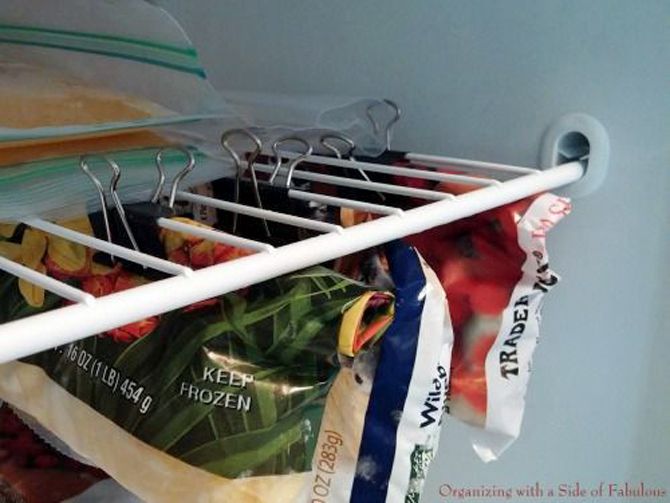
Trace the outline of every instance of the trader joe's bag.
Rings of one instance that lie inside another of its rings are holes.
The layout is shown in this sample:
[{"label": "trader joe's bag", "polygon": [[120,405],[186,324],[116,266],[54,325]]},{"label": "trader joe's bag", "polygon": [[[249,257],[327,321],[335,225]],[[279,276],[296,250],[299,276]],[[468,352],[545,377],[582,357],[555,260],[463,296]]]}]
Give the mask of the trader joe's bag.
[{"label": "trader joe's bag", "polygon": [[[438,438],[449,363],[451,339],[443,289],[413,249],[397,244],[389,249],[389,260],[396,287],[393,293],[375,290],[321,267],[305,270],[159,316],[152,317],[85,340],[0,366],[0,397],[32,417],[81,456],[100,467],[144,500],[163,502],[204,501],[267,502],[284,501],[416,501]],[[91,263],[87,251],[48,242],[34,254],[45,269],[97,296],[122,290],[144,280],[118,268],[106,269]],[[249,253],[175,233],[162,235],[170,258],[196,266],[229,260]],[[2,275],[0,281],[3,298],[0,323],[59,305],[61,301]],[[19,226],[11,232],[4,248],[24,240],[28,231]],[[85,267],[73,273],[69,260],[84,256]],[[53,238],[32,235],[27,241],[34,243]]]},{"label": "trader joe's bag", "polygon": [[[455,338],[448,412],[472,426],[472,444],[479,456],[486,461],[495,460],[519,436],[533,353],[539,337],[542,304],[546,294],[560,279],[549,267],[546,240],[547,232],[571,211],[571,205],[568,199],[547,193],[494,209],[411,237],[408,241],[417,247],[437,273],[447,294]],[[461,184],[443,183],[436,187],[446,192],[457,193],[468,191],[470,187]]]}]

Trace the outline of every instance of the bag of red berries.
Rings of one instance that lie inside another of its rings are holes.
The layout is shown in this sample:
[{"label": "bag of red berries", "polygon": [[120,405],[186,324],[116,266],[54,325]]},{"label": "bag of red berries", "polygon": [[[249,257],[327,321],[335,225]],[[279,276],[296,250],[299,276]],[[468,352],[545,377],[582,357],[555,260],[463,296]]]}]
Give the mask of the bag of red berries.
[{"label": "bag of red berries", "polygon": [[76,461],[60,452],[42,438],[25,423],[6,405],[0,404],[0,502],[21,503],[58,503],[78,495],[99,481],[108,477],[105,473],[90,466]]},{"label": "bag of red berries", "polygon": [[[473,447],[484,461],[496,459],[518,436],[521,425],[532,357],[538,338],[542,303],[546,293],[560,280],[549,267],[545,238],[549,230],[572,210],[569,199],[550,194],[542,194],[428,231],[408,238],[438,275],[446,292],[455,335],[448,405],[448,413],[473,426]],[[442,183],[437,189],[456,194],[468,191],[469,187],[458,184]]]}]

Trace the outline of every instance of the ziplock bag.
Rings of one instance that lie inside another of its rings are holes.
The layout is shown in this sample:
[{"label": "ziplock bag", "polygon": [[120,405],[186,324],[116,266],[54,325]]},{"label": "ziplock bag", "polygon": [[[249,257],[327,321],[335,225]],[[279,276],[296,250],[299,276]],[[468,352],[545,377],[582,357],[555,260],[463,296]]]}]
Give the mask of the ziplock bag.
[{"label": "ziplock bag", "polygon": [[[61,218],[73,217],[100,209],[92,186],[78,168],[78,155],[105,152],[117,159],[122,169],[120,192],[126,203],[142,201],[151,190],[156,177],[154,156],[160,146],[188,143],[194,127],[212,128],[216,134],[229,127],[238,127],[241,123],[206,80],[195,51],[179,26],[165,11],[138,0],[116,0],[112,2],[89,0],[71,0],[67,9],[47,0],[30,1],[9,0],[0,4],[0,96],[6,104],[0,123],[0,165],[12,165],[0,169],[0,214],[4,220],[16,220],[33,215]],[[225,160],[216,167],[199,154],[198,167],[191,180],[196,183],[223,176],[229,163]],[[166,168],[173,175],[179,167],[172,161]],[[105,172],[100,180],[110,180]],[[216,169],[206,174],[208,166]]]},{"label": "ziplock bag", "polygon": [[[349,501],[395,501],[397,493],[417,496],[438,438],[451,343],[442,288],[414,251],[403,246],[389,255],[392,271],[400,271],[394,302],[391,293],[371,289],[322,267],[312,268],[157,317],[0,367],[0,396],[31,415],[74,450],[102,468],[143,499],[150,501]],[[173,232],[163,238],[168,249],[186,251],[191,264],[212,245]],[[4,275],[3,304],[19,316],[34,313],[36,308],[22,307],[15,279]],[[122,271],[108,271],[70,280],[87,282],[86,290],[95,294],[112,276],[123,277]],[[57,305],[47,293],[43,308]],[[25,239],[17,227],[10,240]],[[369,500],[370,488],[378,492],[374,500]],[[222,261],[230,256],[212,251]]]},{"label": "ziplock bag", "polygon": [[[67,219],[101,210],[99,197],[93,185],[80,168],[79,156],[44,160],[8,168],[0,169],[0,214],[4,221],[16,221],[33,216],[40,216],[46,218]],[[148,200],[156,185],[157,178],[156,165],[156,156],[162,145],[152,147],[108,153],[108,157],[115,161],[120,167],[119,195],[125,205]],[[227,159],[214,159],[192,146],[196,166],[185,180],[182,189],[186,190],[188,185],[197,185],[233,172],[232,163]],[[163,156],[163,165],[168,183],[185,167],[187,160],[183,152],[167,149]],[[93,157],[90,167],[106,188],[112,176],[108,166]]]},{"label": "ziplock bag", "polygon": [[291,134],[295,134],[308,141],[316,152],[328,153],[320,143],[321,136],[328,133],[340,133],[345,135],[355,143],[354,154],[375,157],[386,150],[386,133],[384,120],[391,120],[386,116],[392,111],[382,99],[319,95],[294,95],[274,93],[258,93],[228,90],[222,90],[221,94],[225,101],[230,104],[234,111],[249,123],[254,125],[254,132],[260,136],[266,144],[270,145],[278,138]]},{"label": "ziplock bag", "polygon": [[[0,130],[0,142],[44,141],[50,138],[91,136],[155,125],[193,121],[203,117],[232,115],[211,87],[198,61],[196,52],[182,30],[170,15],[161,9],[139,0],[117,0],[113,2],[101,2],[93,0],[69,0],[67,8],[47,0],[8,0],[0,5],[0,42],[5,70],[0,75],[0,88],[10,106],[4,120],[10,122]],[[127,119],[118,111],[126,107]]]},{"label": "ziplock bag", "polygon": [[[484,461],[495,460],[518,437],[522,421],[533,353],[539,337],[542,304],[546,294],[560,279],[549,267],[546,240],[546,233],[571,211],[571,202],[567,199],[548,193],[504,206],[411,237],[407,240],[418,248],[437,273],[447,294],[455,338],[448,410],[450,414],[473,426],[471,435],[474,449]],[[460,193],[473,189],[462,184],[442,183],[436,188],[452,193]]]}]

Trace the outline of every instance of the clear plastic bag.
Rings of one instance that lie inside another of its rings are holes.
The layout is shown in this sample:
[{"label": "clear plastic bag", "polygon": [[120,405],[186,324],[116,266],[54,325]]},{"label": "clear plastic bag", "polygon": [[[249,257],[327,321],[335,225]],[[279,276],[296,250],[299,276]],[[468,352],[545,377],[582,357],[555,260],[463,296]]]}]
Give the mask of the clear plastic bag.
[{"label": "clear plastic bag", "polygon": [[[0,169],[0,213],[3,221],[20,221],[26,218],[37,216],[46,218],[65,219],[101,210],[100,200],[93,184],[80,169],[78,155],[62,158],[50,159],[13,167]],[[118,190],[122,203],[128,204],[149,200],[157,182],[155,158],[161,146],[117,152],[107,154],[120,166],[121,174]],[[191,148],[197,165],[184,181],[182,190],[223,176],[232,172],[232,160],[209,157],[199,149]],[[185,154],[175,150],[168,150],[163,157],[163,165],[169,183],[186,165]],[[106,188],[111,177],[110,169],[102,162],[96,162],[94,157],[90,163],[93,171]]]},{"label": "clear plastic bag", "polygon": [[295,134],[307,140],[317,152],[327,153],[320,144],[320,139],[323,134],[336,132],[344,134],[355,143],[355,154],[373,157],[380,155],[386,148],[386,127],[392,117],[386,117],[392,110],[382,99],[319,95],[300,95],[257,93],[227,90],[223,90],[221,94],[240,116],[256,127],[255,131],[268,143],[286,134]]},{"label": "clear plastic bag", "polygon": [[[70,84],[80,90],[84,83],[94,89],[154,105],[144,117],[83,124],[55,124],[53,120],[40,127],[18,128],[0,127],[0,141],[42,140],[54,137],[100,134],[152,125],[191,121],[208,116],[233,117],[232,113],[208,82],[195,50],[179,25],[163,10],[137,0],[117,0],[110,2],[70,0],[67,8],[48,0],[23,1],[7,0],[0,5],[0,46],[5,67],[0,76],[0,90],[6,92],[8,101],[20,91],[12,88],[21,72],[22,87],[25,92],[25,81],[38,80],[29,87],[29,92],[39,98],[52,97]],[[27,103],[26,109],[32,113],[40,112]]]},{"label": "clear plastic bag", "polygon": [[[191,186],[230,174],[232,163],[219,144],[222,132],[242,126],[252,127],[261,138],[267,153],[275,139],[293,133],[307,139],[318,152],[322,133],[339,131],[354,139],[357,154],[377,155],[385,149],[384,104],[382,100],[318,96],[256,95],[238,92],[217,93],[210,85],[187,36],[173,18],[163,10],[139,0],[72,0],[65,9],[47,0],[32,1],[8,0],[0,5],[0,94],[17,109],[0,119],[0,214],[3,220],[13,221],[32,216],[67,218],[99,209],[97,194],[78,168],[78,155],[106,151],[122,168],[120,194],[124,203],[140,202],[152,192],[156,179],[154,156],[160,146],[172,143],[197,146],[197,167],[185,183]],[[181,166],[180,161],[167,162],[168,177],[176,175]],[[129,109],[127,118],[114,107],[115,102]],[[101,180],[108,180],[108,174],[100,172]]]},{"label": "clear plastic bag", "polygon": [[[8,0],[0,5],[0,98],[5,104],[0,126],[0,216],[8,222],[31,216],[67,218],[100,209],[95,189],[79,169],[79,155],[105,152],[121,166],[120,194],[124,203],[138,202],[150,195],[156,182],[155,156],[159,148],[171,144],[190,145],[197,131],[207,131],[212,140],[224,130],[244,124],[206,80],[195,50],[181,28],[168,13],[141,0],[71,0],[67,8],[47,0],[30,1]],[[196,184],[229,174],[230,161],[207,157],[201,149],[221,153],[220,144],[212,142],[196,151],[197,168],[186,182]],[[179,154],[172,153],[165,157],[168,180],[185,165]],[[104,185],[111,175],[102,166],[99,176]]]}]

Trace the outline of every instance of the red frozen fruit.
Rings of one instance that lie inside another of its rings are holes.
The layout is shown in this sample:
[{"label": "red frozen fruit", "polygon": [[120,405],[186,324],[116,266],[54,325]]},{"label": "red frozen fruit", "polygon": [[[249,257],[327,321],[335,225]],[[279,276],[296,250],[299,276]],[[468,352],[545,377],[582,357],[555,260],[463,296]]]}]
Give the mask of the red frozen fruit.
[{"label": "red frozen fruit", "polygon": [[110,294],[114,289],[114,278],[110,276],[95,275],[84,279],[81,284],[82,289],[95,297],[101,297]]},{"label": "red frozen fruit", "polygon": [[454,294],[448,297],[449,311],[451,320],[455,333],[459,334],[465,324],[472,315],[472,310],[469,301],[469,297],[465,295]]},{"label": "red frozen fruit", "polygon": [[183,308],[181,312],[187,313],[209,308],[218,305],[220,302],[218,298],[213,298],[191,304]]},{"label": "red frozen fruit", "polygon": [[472,233],[471,240],[475,256],[468,266],[473,276],[480,279],[504,283],[505,284],[516,284],[521,276],[521,268],[526,255],[519,249],[517,254],[510,254],[504,247],[493,244],[490,239],[478,233]]},{"label": "red frozen fruit", "polygon": [[507,211],[499,211],[495,216],[494,223],[495,221],[495,229],[500,233],[502,238],[510,241],[514,243],[518,243],[517,218],[515,213]]},{"label": "red frozen fruit", "polygon": [[213,254],[213,260],[215,264],[223,263],[232,260],[253,254],[253,251],[226,245],[220,243],[216,243],[214,247]]},{"label": "red frozen fruit", "polygon": [[0,435],[9,435],[11,436],[16,435],[25,429],[24,423],[19,420],[13,413],[5,412],[3,408],[0,417]]},{"label": "red frozen fruit", "polygon": [[118,292],[128,290],[141,285],[145,281],[138,276],[123,272],[117,276],[114,285],[114,292]]},{"label": "red frozen fruit", "polygon": [[214,264],[214,243],[207,241],[203,241],[192,245],[189,250],[190,264],[194,269],[198,269],[210,266]]},{"label": "red frozen fruit", "polygon": [[173,262],[181,265],[188,266],[190,265],[190,261],[189,254],[182,248],[178,248],[168,253],[168,259]]},{"label": "red frozen fruit", "polygon": [[470,296],[470,304],[473,311],[480,315],[495,316],[499,315],[508,305],[513,290],[508,285],[490,281],[479,281],[473,284]]},{"label": "red frozen fruit", "polygon": [[477,412],[482,415],[486,414],[487,404],[487,393],[486,380],[484,375],[477,375],[474,373],[462,373],[459,375],[452,375],[450,382],[450,392],[453,400],[459,396],[466,400],[469,405]]},{"label": "red frozen fruit", "polygon": [[466,262],[456,249],[446,246],[439,249],[442,250],[440,261],[436,263],[442,265],[437,269],[439,272],[439,278],[442,284],[446,287],[452,286],[465,281],[469,280],[468,270],[466,268]]},{"label": "red frozen fruit", "polygon": [[129,343],[146,336],[155,330],[159,323],[159,316],[154,316],[149,318],[144,319],[137,322],[125,325],[106,332],[107,335],[117,342],[125,343]]},{"label": "red frozen fruit", "polygon": [[239,249],[219,243],[216,243],[213,250],[213,262],[216,264],[223,263],[236,258],[236,251]]},{"label": "red frozen fruit", "polygon": [[42,452],[42,446],[30,429],[26,429],[17,436],[14,440],[14,447],[20,451],[30,456],[36,456]]},{"label": "red frozen fruit", "polygon": [[45,469],[58,467],[59,463],[59,459],[55,456],[51,454],[41,454],[36,456],[34,460],[34,467],[39,468]]}]

